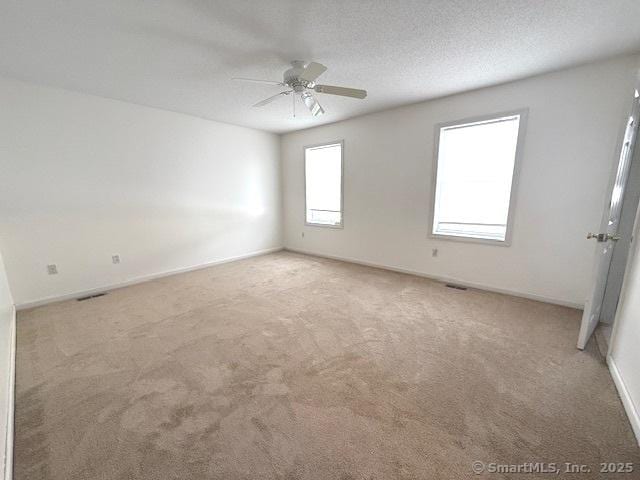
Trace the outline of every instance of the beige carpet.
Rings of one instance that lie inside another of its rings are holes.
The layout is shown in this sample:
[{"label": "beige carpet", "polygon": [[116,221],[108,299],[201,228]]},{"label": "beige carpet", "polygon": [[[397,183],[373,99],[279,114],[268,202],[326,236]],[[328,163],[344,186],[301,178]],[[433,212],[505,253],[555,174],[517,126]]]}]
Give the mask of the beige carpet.
[{"label": "beige carpet", "polygon": [[547,475],[473,475],[472,462],[515,464],[526,462],[588,463],[594,472],[570,478],[599,478],[599,462],[640,461],[639,451],[609,375],[593,344],[586,353],[575,350],[580,311],[482,291],[457,291],[423,278],[283,252],[183,274],[113,291],[106,296],[82,302],[68,301],[19,313],[18,326],[15,480],[134,479],[299,479],[340,480],[507,478],[551,478]]}]

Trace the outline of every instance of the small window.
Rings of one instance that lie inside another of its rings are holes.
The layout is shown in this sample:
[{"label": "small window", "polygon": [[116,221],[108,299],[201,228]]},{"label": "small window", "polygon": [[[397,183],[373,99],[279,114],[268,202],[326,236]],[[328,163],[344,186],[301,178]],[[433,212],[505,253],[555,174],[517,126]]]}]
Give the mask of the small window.
[{"label": "small window", "polygon": [[495,116],[472,122],[460,122],[440,126],[437,130],[436,176],[433,214],[432,235],[440,237],[476,239],[506,243],[509,238],[515,174],[524,112]]},{"label": "small window", "polygon": [[342,152],[343,146],[341,141],[335,143],[305,148],[305,187],[306,209],[306,223],[312,225],[342,227]]}]

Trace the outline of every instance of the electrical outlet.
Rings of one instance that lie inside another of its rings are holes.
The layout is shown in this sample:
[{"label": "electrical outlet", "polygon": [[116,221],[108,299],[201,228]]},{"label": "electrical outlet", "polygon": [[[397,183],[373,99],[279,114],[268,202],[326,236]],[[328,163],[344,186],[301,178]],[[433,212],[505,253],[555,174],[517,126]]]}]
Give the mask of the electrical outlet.
[{"label": "electrical outlet", "polygon": [[433,248],[432,251],[432,257],[437,257],[438,255],[438,250],[437,248]]},{"label": "electrical outlet", "polygon": [[48,265],[47,266],[47,271],[49,275],[54,275],[58,274],[57,264],[50,264]]},{"label": "electrical outlet", "polygon": [[114,254],[116,255],[112,255],[112,263],[115,264],[119,264],[120,262],[120,258],[119,254]]}]

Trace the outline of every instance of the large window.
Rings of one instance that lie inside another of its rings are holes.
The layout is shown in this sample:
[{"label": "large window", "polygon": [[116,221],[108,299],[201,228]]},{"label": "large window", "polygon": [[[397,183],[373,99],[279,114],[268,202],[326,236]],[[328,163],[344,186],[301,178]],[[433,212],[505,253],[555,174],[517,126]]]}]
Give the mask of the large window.
[{"label": "large window", "polygon": [[305,148],[305,187],[306,209],[306,224],[337,227],[342,227],[342,152],[343,146],[341,141],[333,143]]},{"label": "large window", "polygon": [[509,238],[515,174],[525,112],[518,112],[512,114],[489,117],[471,122],[459,122],[440,126],[437,130],[436,180],[433,209],[432,235],[443,237],[476,239],[507,243]]}]

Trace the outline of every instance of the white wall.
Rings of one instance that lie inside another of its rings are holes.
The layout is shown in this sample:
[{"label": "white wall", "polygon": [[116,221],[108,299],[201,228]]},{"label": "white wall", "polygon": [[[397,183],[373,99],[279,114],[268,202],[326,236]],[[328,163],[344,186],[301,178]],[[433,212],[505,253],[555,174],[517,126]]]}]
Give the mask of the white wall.
[{"label": "white wall", "polygon": [[[369,115],[329,125],[287,134],[282,137],[285,226],[285,247],[298,250],[366,262],[576,306],[583,305],[591,275],[594,244],[585,240],[586,232],[599,228],[607,183],[633,89],[633,69],[637,64],[637,57],[624,57],[612,60]],[[517,109],[528,106],[529,113],[516,206],[512,245],[508,247],[428,239],[428,220],[431,194],[435,125],[442,122]],[[344,225],[343,230],[304,226],[303,146],[341,139],[345,140]],[[439,250],[437,258],[431,257],[433,247]]]},{"label": "white wall", "polygon": [[0,254],[0,478],[9,480],[11,476],[12,453],[13,439],[13,398],[14,362],[15,312],[13,306],[13,302],[5,272],[2,256]]},{"label": "white wall", "polygon": [[625,271],[624,282],[616,317],[608,359],[609,366],[624,405],[639,443],[640,444],[640,304],[640,214],[636,219],[635,230],[629,256],[629,262]]},{"label": "white wall", "polygon": [[[162,272],[194,266],[277,247],[282,245],[279,149],[279,138],[273,134],[87,95],[0,79],[0,244],[16,305],[107,286]],[[59,275],[47,276],[46,264],[57,263]],[[122,264],[112,265],[111,254],[120,254]]]}]

